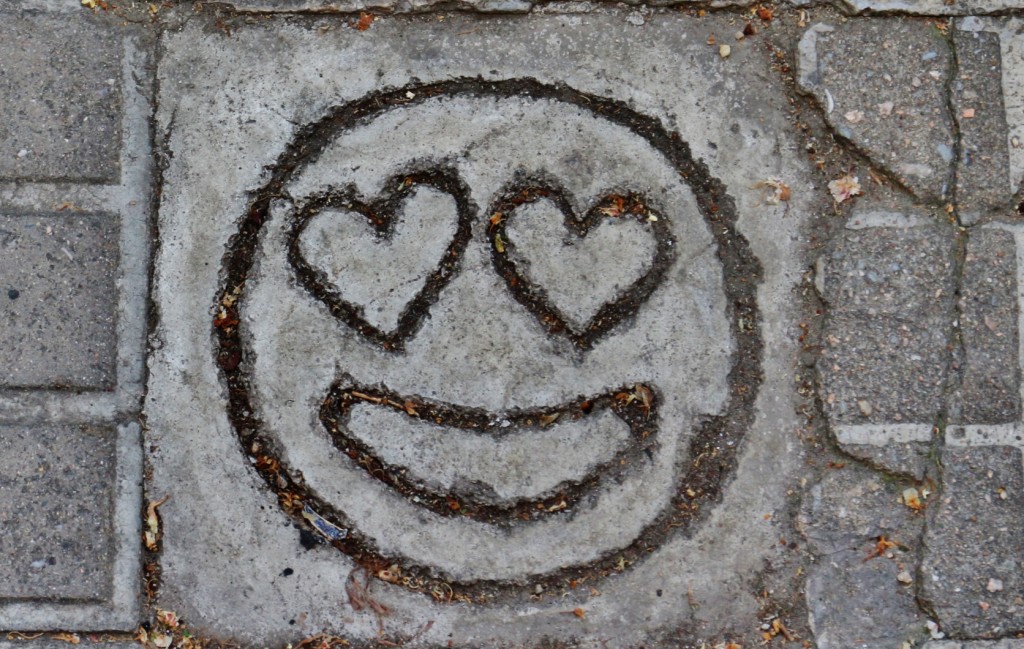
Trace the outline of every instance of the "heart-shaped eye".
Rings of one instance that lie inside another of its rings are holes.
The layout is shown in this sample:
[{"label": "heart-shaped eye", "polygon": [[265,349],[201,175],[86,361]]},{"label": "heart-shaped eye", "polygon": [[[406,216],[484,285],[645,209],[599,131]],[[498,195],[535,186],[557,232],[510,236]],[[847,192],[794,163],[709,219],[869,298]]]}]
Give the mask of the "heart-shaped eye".
[{"label": "heart-shaped eye", "polygon": [[676,255],[669,225],[665,218],[651,209],[639,194],[608,194],[581,216],[577,216],[564,189],[548,184],[528,184],[506,193],[493,204],[488,228],[493,264],[516,300],[528,309],[549,332],[567,337],[581,350],[591,349],[594,343],[636,312],[662,282]]},{"label": "heart-shaped eye", "polygon": [[402,351],[405,341],[414,335],[442,290],[455,275],[470,237],[475,211],[468,189],[453,170],[436,168],[396,176],[387,182],[380,196],[372,201],[361,200],[353,186],[341,191],[332,190],[309,197],[293,212],[287,257],[301,286],[328,307],[330,313],[372,342],[387,350]]}]

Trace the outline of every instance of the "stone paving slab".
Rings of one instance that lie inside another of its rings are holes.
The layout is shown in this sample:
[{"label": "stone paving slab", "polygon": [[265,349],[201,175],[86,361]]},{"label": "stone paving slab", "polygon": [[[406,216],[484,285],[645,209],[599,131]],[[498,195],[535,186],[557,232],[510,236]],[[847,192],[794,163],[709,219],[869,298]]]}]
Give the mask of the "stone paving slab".
[{"label": "stone paving slab", "polygon": [[0,12],[0,38],[5,44],[0,70],[0,111],[5,117],[0,127],[0,179],[62,180],[116,182],[120,173],[121,45],[117,27],[85,11],[50,16],[33,13],[12,13],[10,7]]},{"label": "stone paving slab", "polygon": [[[826,414],[835,425],[895,423],[932,425],[936,420],[942,404],[950,311],[954,300],[954,269],[950,258],[955,248],[955,234],[935,220],[934,224],[910,228],[880,227],[846,230],[838,234],[818,264],[823,298],[830,307],[825,332],[825,343],[819,363],[821,390]],[[924,213],[921,220],[935,218]]]}]

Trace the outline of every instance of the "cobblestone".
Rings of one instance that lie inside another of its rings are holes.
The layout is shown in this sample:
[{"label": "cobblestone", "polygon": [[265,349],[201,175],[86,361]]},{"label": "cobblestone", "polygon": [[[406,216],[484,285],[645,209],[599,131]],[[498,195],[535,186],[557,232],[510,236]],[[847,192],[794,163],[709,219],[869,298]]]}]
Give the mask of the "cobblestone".
[{"label": "cobblestone", "polygon": [[1007,139],[1006,111],[1003,104],[1001,59],[999,36],[990,32],[953,30],[952,37],[957,53],[957,75],[952,84],[952,106],[958,127],[960,147],[960,163],[957,168],[957,200],[961,222],[972,223],[991,211],[1007,205],[1010,197],[1007,191],[1009,180],[1009,155]]},{"label": "cobblestone", "polygon": [[1017,279],[1018,274],[1016,242],[1013,233],[992,229],[980,229],[972,232],[968,241],[960,299],[962,351],[955,368],[959,376],[959,385],[953,395],[950,418],[953,423],[986,424],[1013,423],[1021,419],[1019,342],[1018,333],[1019,313]]},{"label": "cobblestone", "polygon": [[819,23],[809,26],[799,44],[799,82],[803,89],[814,96],[822,108],[824,117],[837,134],[850,141],[922,199],[940,202],[948,195],[954,151],[953,122],[948,110],[945,89],[949,73],[951,54],[945,38],[933,25],[901,18],[852,19],[841,24]]},{"label": "cobblestone", "polygon": [[[1020,448],[991,446],[970,448],[946,448],[942,453],[943,476],[942,489],[929,507],[924,556],[921,569],[923,598],[936,613],[942,630],[951,637],[970,638],[998,637],[1024,631],[1024,574],[1021,564],[1024,559],[1024,468]],[[998,588],[992,588],[989,579],[1002,580]]]}]

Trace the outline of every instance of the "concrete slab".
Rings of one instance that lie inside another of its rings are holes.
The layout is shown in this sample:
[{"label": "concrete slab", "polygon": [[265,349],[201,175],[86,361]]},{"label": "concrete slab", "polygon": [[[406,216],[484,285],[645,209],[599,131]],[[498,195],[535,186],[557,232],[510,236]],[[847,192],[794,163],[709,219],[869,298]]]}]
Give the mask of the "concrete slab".
[{"label": "concrete slab", "polygon": [[[139,27],[111,27],[112,15],[93,17],[77,3],[22,2],[19,23],[32,27],[33,42],[61,54],[100,40],[104,51],[119,53],[111,61],[81,61],[92,70],[81,73],[79,62],[57,69],[35,70],[64,100],[78,100],[70,91],[112,65],[119,99],[102,106],[102,119],[116,122],[114,131],[85,134],[83,138],[111,138],[100,147],[80,154],[103,170],[108,146],[113,153],[116,174],[103,180],[97,176],[43,175],[0,179],[0,212],[3,232],[2,291],[4,378],[0,385],[0,427],[29,434],[26,452],[4,454],[5,478],[36,469],[34,445],[60,431],[102,430],[101,445],[70,433],[47,446],[62,451],[50,460],[73,484],[62,492],[53,490],[66,482],[48,483],[34,510],[5,525],[3,558],[14,560],[30,555],[39,538],[61,545],[41,573],[0,579],[6,587],[19,589],[17,596],[0,595],[0,627],[8,640],[38,635],[41,630],[80,632],[83,643],[90,641],[87,632],[132,632],[143,618],[139,590],[143,466],[141,432],[137,422],[143,393],[152,183],[150,145],[152,39]],[[93,29],[77,43],[51,43],[51,32],[73,39],[77,29]],[[96,530],[101,530],[106,545],[82,550]],[[89,488],[103,496],[74,504],[72,497],[90,496]],[[67,572],[50,575],[64,560],[75,563]],[[44,124],[15,125],[23,135]],[[62,79],[63,72],[78,77]]]},{"label": "concrete slab", "polygon": [[112,580],[109,569],[113,557],[112,526],[115,480],[115,431],[101,428],[56,426],[52,427],[0,427],[0,522],[5,532],[0,538],[0,590],[0,599],[37,599],[99,601],[111,596]]},{"label": "concrete slab", "polygon": [[[155,295],[159,313],[146,407],[154,491],[167,494],[160,600],[205,634],[262,644],[283,643],[322,629],[356,642],[383,638],[418,645],[509,646],[550,642],[667,644],[682,639],[758,641],[765,566],[786,564],[787,495],[799,466],[791,371],[797,307],[792,289],[801,279],[800,229],[825,200],[796,144],[785,135],[788,101],[753,38],[724,59],[705,43],[709,32],[727,33],[727,18],[653,14],[640,33],[616,13],[477,20],[461,16],[379,19],[370,36],[329,19],[238,21],[219,31],[199,18],[164,37],[157,132],[167,134]],[[789,203],[769,205],[756,181],[779,176],[793,190]]]},{"label": "concrete slab", "polygon": [[898,647],[906,642],[915,647],[926,638],[926,618],[917,606],[912,581],[906,577],[915,570],[920,549],[919,540],[924,519],[900,504],[898,486],[881,480],[874,472],[852,464],[828,471],[820,482],[809,489],[803,504],[802,530],[818,559],[810,565],[806,594],[817,646],[821,649],[844,649],[848,647]]},{"label": "concrete slab", "polygon": [[0,627],[15,634],[43,630],[132,631],[140,622],[139,567],[142,458],[140,428],[136,423],[107,426],[85,424],[73,426],[39,423],[30,425],[0,427],[4,449],[0,512],[4,525],[0,571],[4,584],[0,593]]},{"label": "concrete slab", "polygon": [[0,111],[5,117],[0,127],[0,179],[58,180],[116,182],[120,172],[121,65],[122,61],[121,29],[87,11],[56,15],[21,12],[11,5],[0,12]]},{"label": "concrete slab", "polygon": [[113,387],[116,377],[116,327],[119,223],[116,215],[63,213],[48,215],[0,215],[0,245],[4,253],[0,263],[0,279],[3,283],[0,305],[0,362],[7,368],[1,387],[30,387],[108,389]]}]

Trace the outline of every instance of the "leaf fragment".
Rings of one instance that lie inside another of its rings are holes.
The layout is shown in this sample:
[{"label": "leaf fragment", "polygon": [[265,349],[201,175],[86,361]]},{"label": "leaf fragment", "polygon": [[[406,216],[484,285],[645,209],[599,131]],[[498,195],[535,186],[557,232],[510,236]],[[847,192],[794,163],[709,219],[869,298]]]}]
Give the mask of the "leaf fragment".
[{"label": "leaf fragment", "polygon": [[144,533],[144,543],[147,550],[155,552],[158,548],[158,546],[161,536],[161,524],[157,509],[170,499],[170,494],[161,499],[154,501],[150,501],[147,507],[146,524],[146,529]]}]

